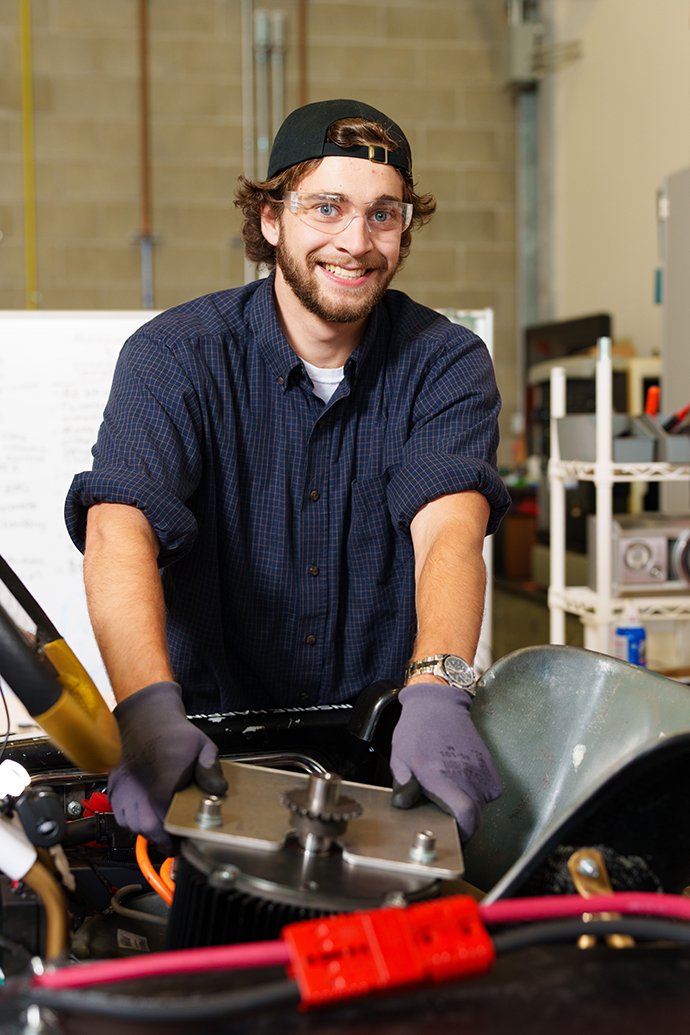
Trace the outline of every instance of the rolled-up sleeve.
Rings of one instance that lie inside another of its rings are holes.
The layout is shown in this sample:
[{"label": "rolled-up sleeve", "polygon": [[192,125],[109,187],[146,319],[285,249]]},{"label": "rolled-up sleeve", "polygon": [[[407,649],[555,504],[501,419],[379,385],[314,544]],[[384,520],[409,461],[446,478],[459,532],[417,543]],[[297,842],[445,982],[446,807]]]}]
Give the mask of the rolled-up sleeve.
[{"label": "rolled-up sleeve", "polygon": [[402,461],[391,474],[388,489],[388,504],[394,524],[401,529],[408,528],[417,511],[428,502],[445,495],[474,490],[484,495],[491,508],[486,534],[496,531],[504,514],[510,505],[510,497],[497,470],[498,420],[501,402],[490,357],[484,343],[469,331],[454,328],[445,344],[437,349],[422,379],[413,405],[410,432],[403,451]]},{"label": "rolled-up sleeve", "polygon": [[200,445],[202,426],[198,394],[189,377],[166,346],[139,333],[126,343],[119,357],[109,397],[93,453],[93,470],[79,473],[73,479],[65,504],[65,518],[69,535],[80,550],[84,549],[87,511],[92,504],[104,502],[133,505],[142,511],[154,529],[160,545],[160,564],[164,564],[188,551],[197,536],[196,520],[187,503],[199,481],[202,467]]}]

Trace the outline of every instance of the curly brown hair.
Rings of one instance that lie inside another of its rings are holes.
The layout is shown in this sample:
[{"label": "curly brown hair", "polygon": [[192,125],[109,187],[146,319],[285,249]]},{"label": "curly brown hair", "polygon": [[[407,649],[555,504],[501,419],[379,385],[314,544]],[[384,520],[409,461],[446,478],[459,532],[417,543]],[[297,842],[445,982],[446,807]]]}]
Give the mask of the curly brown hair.
[{"label": "curly brown hair", "polygon": [[[242,233],[246,256],[249,260],[272,269],[275,265],[275,247],[266,240],[261,229],[261,214],[266,203],[272,206],[275,214],[280,217],[282,210],[281,200],[286,192],[294,189],[304,176],[317,167],[323,159],[319,158],[299,163],[265,181],[251,181],[240,175],[234,203],[241,211],[244,217]],[[394,150],[396,145],[383,126],[365,119],[350,118],[339,120],[329,128],[328,139],[344,149],[357,145],[381,145]],[[436,209],[436,201],[431,194],[420,195],[415,192],[413,184],[401,174],[403,189],[403,201],[413,204],[413,214],[411,223],[401,236],[400,260],[401,264],[408,255],[411,247],[412,231],[428,222]]]}]

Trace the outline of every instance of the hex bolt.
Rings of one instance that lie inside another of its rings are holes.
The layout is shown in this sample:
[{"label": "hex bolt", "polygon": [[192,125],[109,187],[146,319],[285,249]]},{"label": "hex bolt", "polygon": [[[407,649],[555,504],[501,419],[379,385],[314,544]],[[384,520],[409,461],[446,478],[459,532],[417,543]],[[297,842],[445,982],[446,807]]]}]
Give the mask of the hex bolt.
[{"label": "hex bolt", "polygon": [[209,795],[204,797],[200,800],[199,807],[195,818],[198,825],[203,828],[210,828],[222,825],[223,819],[221,811],[222,800],[219,796],[213,795]]},{"label": "hex bolt", "polygon": [[66,806],[67,815],[73,818],[78,818],[82,816],[84,808],[80,801],[76,800],[70,800]]},{"label": "hex bolt", "polygon": [[600,876],[600,871],[598,866],[595,861],[589,858],[582,858],[578,864],[578,870],[583,876],[596,879]]},{"label": "hex bolt", "polygon": [[429,863],[435,860],[437,856],[436,847],[436,837],[435,832],[428,830],[416,832],[413,843],[409,851],[409,858],[415,862]]},{"label": "hex bolt", "polygon": [[240,873],[239,868],[231,864],[227,864],[216,869],[211,873],[210,880],[211,884],[227,885],[235,882]]}]

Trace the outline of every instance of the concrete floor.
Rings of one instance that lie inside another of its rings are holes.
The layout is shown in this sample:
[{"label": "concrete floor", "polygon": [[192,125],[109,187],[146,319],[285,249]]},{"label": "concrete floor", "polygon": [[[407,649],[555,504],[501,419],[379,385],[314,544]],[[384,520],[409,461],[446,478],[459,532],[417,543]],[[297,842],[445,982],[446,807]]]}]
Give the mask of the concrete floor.
[{"label": "concrete floor", "polygon": [[[549,644],[549,616],[545,590],[527,589],[523,583],[500,579],[495,579],[493,591],[493,656],[494,660],[522,647]],[[569,614],[566,618],[566,640],[569,645],[583,646],[583,628],[578,618]]]}]

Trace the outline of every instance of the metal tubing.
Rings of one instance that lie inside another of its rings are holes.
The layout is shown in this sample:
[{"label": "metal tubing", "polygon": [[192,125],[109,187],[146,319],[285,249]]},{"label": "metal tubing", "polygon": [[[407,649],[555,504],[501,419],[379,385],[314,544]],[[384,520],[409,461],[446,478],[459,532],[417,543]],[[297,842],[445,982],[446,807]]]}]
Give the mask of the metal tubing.
[{"label": "metal tubing", "polygon": [[285,72],[285,14],[281,11],[273,11],[272,16],[271,65],[271,114],[272,134],[274,137],[285,116],[285,84],[284,80]]},{"label": "metal tubing", "polygon": [[[242,122],[243,144],[243,174],[246,179],[253,180],[255,173],[255,143],[253,29],[254,22],[253,11],[253,0],[242,0],[242,48]],[[245,257],[244,264],[244,274],[245,284],[256,279],[256,265]]]},{"label": "metal tubing", "polygon": [[141,301],[142,309],[154,309],[153,288],[153,236],[144,234],[139,235],[140,259]]},{"label": "metal tubing", "polygon": [[300,107],[308,102],[307,40],[308,31],[307,26],[308,17],[307,12],[307,0],[298,0],[297,7],[297,47],[298,81],[298,103]]},{"label": "metal tubing", "polygon": [[595,373],[596,451],[596,561],[596,586],[599,610],[605,598],[608,602],[604,622],[599,624],[597,649],[603,653],[610,653],[610,625],[611,621],[610,590],[611,581],[612,485],[613,422],[612,417],[612,372],[611,339],[602,337],[598,341],[598,354]]},{"label": "metal tubing", "polygon": [[256,104],[256,137],[257,175],[263,179],[266,175],[268,160],[270,125],[269,102],[269,63],[271,28],[271,20],[268,12],[263,9],[255,12],[254,27],[255,90]]},{"label": "metal tubing", "polygon": [[[565,487],[562,477],[549,479],[550,487],[549,548],[550,570],[550,592],[554,598],[550,610],[550,643],[555,644],[565,644],[565,612],[563,606],[563,596],[565,588],[565,519],[566,515],[565,500]],[[558,419],[565,416],[566,402],[566,375],[563,367],[554,367],[551,372],[550,403],[550,464],[560,463],[560,452],[558,436]]]},{"label": "metal tubing", "polygon": [[47,962],[62,960],[66,956],[68,936],[68,914],[65,896],[58,882],[43,864],[36,861],[24,876],[24,881],[39,897],[45,913],[45,936],[43,956]]},{"label": "metal tubing", "polygon": [[141,304],[144,309],[154,308],[153,289],[153,249],[150,138],[149,75],[148,0],[139,0],[138,9],[139,92],[140,180],[140,229],[138,237],[140,248],[141,290]]},{"label": "metal tubing", "polygon": [[20,0],[20,56],[21,78],[23,162],[24,224],[25,308],[37,310],[39,299],[37,269],[36,198],[35,179],[33,95],[32,86],[32,62],[31,7],[30,0]]}]

